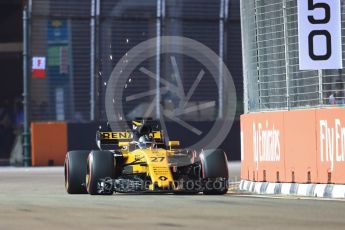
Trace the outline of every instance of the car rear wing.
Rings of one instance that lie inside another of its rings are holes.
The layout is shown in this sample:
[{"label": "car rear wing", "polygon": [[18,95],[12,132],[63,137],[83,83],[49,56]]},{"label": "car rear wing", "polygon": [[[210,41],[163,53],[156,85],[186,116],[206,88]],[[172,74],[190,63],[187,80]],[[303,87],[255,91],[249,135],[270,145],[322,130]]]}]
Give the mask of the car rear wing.
[{"label": "car rear wing", "polygon": [[[133,132],[104,132],[98,131],[96,134],[96,138],[97,144],[100,149],[109,150],[114,150],[121,149],[121,147],[119,143],[134,141],[133,140],[134,135]],[[156,142],[162,142],[162,136],[160,131],[154,131],[149,134]]]}]

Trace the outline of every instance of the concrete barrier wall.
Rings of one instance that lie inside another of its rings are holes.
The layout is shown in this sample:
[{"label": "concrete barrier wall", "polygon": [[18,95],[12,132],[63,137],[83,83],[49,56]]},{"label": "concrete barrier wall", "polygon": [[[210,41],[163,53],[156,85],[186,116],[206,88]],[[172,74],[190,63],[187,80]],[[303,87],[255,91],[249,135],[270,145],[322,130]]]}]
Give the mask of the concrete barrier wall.
[{"label": "concrete barrier wall", "polygon": [[246,180],[257,181],[299,183],[330,183],[345,184],[345,108],[330,108],[328,109],[318,109],[272,112],[266,112],[247,114],[241,116],[241,140],[242,158],[241,179]]}]

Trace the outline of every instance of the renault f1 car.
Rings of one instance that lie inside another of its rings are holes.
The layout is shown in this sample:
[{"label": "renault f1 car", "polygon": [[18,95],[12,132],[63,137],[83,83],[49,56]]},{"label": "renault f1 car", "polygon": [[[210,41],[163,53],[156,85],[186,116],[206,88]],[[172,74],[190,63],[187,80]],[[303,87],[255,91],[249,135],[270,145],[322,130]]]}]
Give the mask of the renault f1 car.
[{"label": "renault f1 car", "polygon": [[168,141],[166,144],[163,135],[163,131],[160,130],[157,122],[149,121],[133,121],[133,130],[120,132],[97,132],[96,139],[99,150],[85,151],[71,151],[66,154],[64,169],[65,179],[65,187],[68,194],[81,194],[88,193],[92,195],[110,195],[115,192],[119,193],[142,192],[162,192],[190,194],[196,194],[201,192],[207,195],[219,195],[227,193],[228,189],[228,173],[227,158],[225,154],[222,150],[192,150],[179,148],[180,141]]}]

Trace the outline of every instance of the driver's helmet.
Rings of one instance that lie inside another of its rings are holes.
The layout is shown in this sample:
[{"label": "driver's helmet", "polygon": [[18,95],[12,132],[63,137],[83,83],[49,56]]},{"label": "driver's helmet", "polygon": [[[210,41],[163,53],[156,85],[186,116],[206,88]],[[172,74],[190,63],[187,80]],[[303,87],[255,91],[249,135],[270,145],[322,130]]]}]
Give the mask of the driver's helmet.
[{"label": "driver's helmet", "polygon": [[150,123],[145,122],[145,120],[140,121],[142,122],[136,121],[132,121],[132,127],[134,136],[133,137],[134,140],[137,141],[142,137],[146,137],[144,138],[149,139],[149,137],[152,131],[152,127],[151,127]]},{"label": "driver's helmet", "polygon": [[137,121],[132,121],[132,127],[133,131],[137,131],[139,128],[140,127],[142,126],[142,123]]}]

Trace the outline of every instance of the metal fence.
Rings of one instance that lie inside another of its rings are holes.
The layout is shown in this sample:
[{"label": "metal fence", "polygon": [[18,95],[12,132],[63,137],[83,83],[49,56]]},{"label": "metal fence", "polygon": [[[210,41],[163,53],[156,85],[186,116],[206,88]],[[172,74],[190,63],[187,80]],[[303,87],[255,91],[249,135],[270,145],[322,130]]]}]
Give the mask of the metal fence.
[{"label": "metal fence", "polygon": [[[58,120],[73,122],[106,121],[104,98],[108,80],[115,65],[132,48],[141,42],[157,36],[182,36],[194,39],[207,46],[224,59],[233,76],[239,101],[238,105],[242,105],[242,82],[240,14],[239,0],[219,0],[215,1],[203,0],[87,0],[83,1],[75,0],[30,0],[29,4],[30,26],[29,57],[46,57],[46,72],[44,77],[38,78],[32,77],[29,82],[30,106],[30,121]],[[174,82],[175,76],[171,75],[173,71],[171,63],[175,62],[179,69],[183,84],[186,90],[191,87],[200,69],[200,64],[180,55],[175,55],[174,60],[164,54],[147,61],[141,65],[155,73],[160,73],[163,79]],[[202,80],[198,86],[198,90],[189,102],[196,105],[217,98],[218,92],[212,89],[210,80]],[[157,89],[157,84],[153,81],[148,81],[140,71],[133,74],[135,80],[130,84],[128,95]],[[137,102],[128,101],[123,105],[127,116],[139,116],[143,113],[141,108],[149,105],[155,95],[144,97]],[[206,111],[191,113],[184,119],[196,121],[212,119],[218,114],[216,109]],[[162,102],[165,107],[174,102],[174,95],[166,95]],[[238,114],[242,113],[243,108],[239,107]]]},{"label": "metal fence", "polygon": [[[311,71],[299,71],[298,56],[298,33],[297,10],[297,0],[257,0],[251,1],[241,0],[241,15],[243,46],[244,99],[245,108],[245,112],[249,112],[273,110],[280,110],[317,107],[324,106],[334,106],[334,103],[344,105],[344,87],[345,79],[341,70]],[[342,18],[345,16],[345,1],[341,1],[342,7]],[[344,19],[342,19],[342,31],[345,29]]]}]

